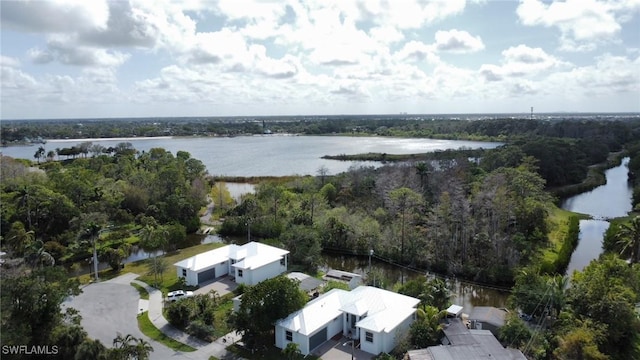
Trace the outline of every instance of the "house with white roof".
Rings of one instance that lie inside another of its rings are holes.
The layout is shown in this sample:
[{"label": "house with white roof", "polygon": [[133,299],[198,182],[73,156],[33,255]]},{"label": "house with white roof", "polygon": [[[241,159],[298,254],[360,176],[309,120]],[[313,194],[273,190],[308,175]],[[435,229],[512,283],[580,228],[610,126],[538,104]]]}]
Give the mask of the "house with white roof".
[{"label": "house with white roof", "polygon": [[275,277],[287,271],[289,251],[260,243],[256,242],[250,242],[243,245],[232,244],[205,252],[183,260],[174,264],[179,278],[184,278],[187,285],[196,286],[202,283],[228,274],[234,277],[236,283],[250,285],[254,285],[264,280]]},{"label": "house with white roof", "polygon": [[350,291],[339,289],[333,289],[306,304],[304,308],[277,322],[275,326],[275,346],[283,349],[291,342],[297,343],[303,355],[307,355],[331,338],[340,334],[354,339],[359,345],[361,350],[376,355],[382,352],[391,352],[396,345],[396,340],[406,331],[414,321],[416,308],[421,300],[370,286],[360,286]]}]

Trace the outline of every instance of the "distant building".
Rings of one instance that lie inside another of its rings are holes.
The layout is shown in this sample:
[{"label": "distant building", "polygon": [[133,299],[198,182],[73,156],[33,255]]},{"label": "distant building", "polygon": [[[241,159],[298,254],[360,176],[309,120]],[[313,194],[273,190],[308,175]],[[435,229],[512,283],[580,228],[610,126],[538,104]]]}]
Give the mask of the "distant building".
[{"label": "distant building", "polygon": [[295,280],[299,282],[299,288],[307,294],[311,295],[317,291],[321,287],[326,283],[321,280],[300,272],[292,272],[285,275],[289,278]]},{"label": "distant building", "polygon": [[328,340],[337,335],[350,337],[358,343],[361,350],[376,355],[382,352],[391,352],[396,345],[396,341],[407,331],[414,320],[414,315],[420,300],[408,296],[369,286],[361,286],[349,291],[338,289],[333,289],[306,304],[303,308],[278,321],[275,326],[275,346],[284,350],[288,343],[297,343],[303,355],[308,355]]},{"label": "distant building", "polygon": [[350,289],[354,289],[362,284],[362,275],[339,270],[335,270],[331,269],[323,277],[324,280],[329,281],[336,281],[346,283]]},{"label": "distant building", "polygon": [[288,257],[289,251],[260,243],[256,242],[251,242],[243,245],[232,244],[205,252],[183,260],[174,264],[179,278],[184,278],[187,285],[196,286],[222,276],[231,275],[238,284],[254,285],[264,280],[275,277],[287,271],[288,263]]}]

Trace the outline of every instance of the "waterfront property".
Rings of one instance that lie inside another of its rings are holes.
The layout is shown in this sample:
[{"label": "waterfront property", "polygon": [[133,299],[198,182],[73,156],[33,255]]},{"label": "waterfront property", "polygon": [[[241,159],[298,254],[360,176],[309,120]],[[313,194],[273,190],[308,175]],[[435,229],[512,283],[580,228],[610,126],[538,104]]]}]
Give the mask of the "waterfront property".
[{"label": "waterfront property", "polygon": [[483,330],[489,330],[497,337],[500,328],[505,325],[507,313],[507,310],[489,306],[478,306],[473,309],[468,319],[472,329]]},{"label": "waterfront property", "polygon": [[378,288],[367,286],[360,286],[350,291],[339,289],[333,289],[306,304],[304,308],[277,322],[275,326],[275,346],[284,349],[288,343],[297,343],[303,355],[309,354],[328,340],[336,336],[344,336],[353,340],[360,349],[368,353],[376,355],[382,352],[391,352],[396,345],[396,342],[414,321],[416,308],[421,300]]},{"label": "waterfront property", "polygon": [[362,276],[359,274],[344,271],[340,270],[336,270],[332,269],[327,272],[323,277],[324,280],[329,281],[336,281],[344,283],[350,288],[348,289],[353,289],[357,287],[362,284]]},{"label": "waterfront property", "polygon": [[449,360],[454,359],[477,360],[483,359],[506,360],[527,360],[520,350],[508,348],[504,348],[489,330],[471,330],[466,327],[460,318],[451,318],[444,328],[445,336],[443,340],[443,345],[437,346],[433,346],[423,349],[408,351],[408,358],[411,360]]},{"label": "waterfront property", "polygon": [[178,278],[184,278],[187,285],[196,286],[222,276],[229,275],[239,284],[254,285],[264,280],[275,277],[287,271],[288,263],[288,257],[289,251],[260,243],[256,242],[250,242],[243,245],[232,244],[202,253],[175,263]]}]

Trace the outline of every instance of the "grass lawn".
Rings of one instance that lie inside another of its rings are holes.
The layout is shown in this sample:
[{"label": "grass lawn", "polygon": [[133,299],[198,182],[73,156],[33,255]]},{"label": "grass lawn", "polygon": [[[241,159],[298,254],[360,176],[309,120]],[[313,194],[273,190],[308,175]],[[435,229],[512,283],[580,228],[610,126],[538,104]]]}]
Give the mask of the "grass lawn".
[{"label": "grass lawn", "polygon": [[140,296],[140,298],[145,300],[149,300],[149,295],[146,289],[143,287],[133,282],[131,282],[130,285],[134,287],[139,292]]},{"label": "grass lawn", "polygon": [[[207,244],[201,244],[186,248],[158,257],[158,259],[163,259],[167,264],[167,270],[164,274],[159,288],[165,293],[177,289],[189,289],[189,287],[183,286],[178,280],[177,274],[173,264],[179,261],[205,251],[224,246],[226,244],[216,243],[211,243]],[[142,275],[137,279],[149,284],[153,284],[154,279],[153,275],[149,274],[150,270],[150,264],[154,259],[145,259],[136,262],[125,264],[124,268],[119,272],[115,272],[110,269],[99,272],[99,276],[101,280],[107,280],[128,272],[134,273]],[[86,274],[78,277],[80,283],[88,283],[91,279],[91,274]]]},{"label": "grass lawn", "polygon": [[152,339],[161,343],[172,349],[177,351],[188,352],[192,352],[196,350],[196,349],[190,346],[177,341],[169,337],[163,333],[153,325],[148,316],[148,312],[144,312],[144,313],[138,316],[138,325],[140,329],[144,334]]},{"label": "grass lawn", "polygon": [[542,250],[542,262],[549,263],[554,263],[561,249],[569,228],[569,218],[572,216],[578,216],[579,219],[586,219],[590,217],[587,215],[576,213],[562,209],[558,207],[554,207],[550,212],[547,221],[549,228],[549,246]]},{"label": "grass lawn", "polygon": [[231,296],[225,296],[219,306],[215,309],[214,318],[214,337],[218,338],[223,336],[230,332],[231,330],[227,324],[228,319],[233,307],[233,303],[231,299],[236,295],[234,294],[228,294]]}]

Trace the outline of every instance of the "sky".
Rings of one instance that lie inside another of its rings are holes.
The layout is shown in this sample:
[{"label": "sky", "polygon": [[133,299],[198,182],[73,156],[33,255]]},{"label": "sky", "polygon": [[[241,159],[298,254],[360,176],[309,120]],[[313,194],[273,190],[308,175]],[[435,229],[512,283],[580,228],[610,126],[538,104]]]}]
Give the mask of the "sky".
[{"label": "sky", "polygon": [[34,1],[0,0],[1,56],[1,96],[0,119],[145,117],[373,114],[513,113],[546,112],[640,112],[640,0],[567,0],[563,1],[425,0],[152,0],[86,0]]}]

